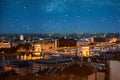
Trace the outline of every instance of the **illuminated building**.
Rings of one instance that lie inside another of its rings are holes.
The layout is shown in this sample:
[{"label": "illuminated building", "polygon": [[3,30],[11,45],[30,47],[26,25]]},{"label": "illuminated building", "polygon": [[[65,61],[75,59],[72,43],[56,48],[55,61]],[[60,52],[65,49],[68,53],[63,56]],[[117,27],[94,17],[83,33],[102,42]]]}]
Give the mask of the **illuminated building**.
[{"label": "illuminated building", "polygon": [[117,38],[112,38],[109,42],[109,43],[113,43],[117,41]]},{"label": "illuminated building", "polygon": [[20,40],[24,40],[24,36],[22,35],[20,35]]},{"label": "illuminated building", "polygon": [[3,41],[5,42],[0,42],[0,48],[11,48],[11,43],[7,41]]},{"label": "illuminated building", "polygon": [[35,43],[37,44],[34,44],[34,52],[39,53],[41,52],[41,44],[37,43],[39,44]]},{"label": "illuminated building", "polygon": [[56,48],[56,41],[48,40],[41,40],[39,41],[38,41],[34,43],[33,44],[34,50],[35,52],[48,51],[52,49]]},{"label": "illuminated building", "polygon": [[57,48],[57,44],[58,40],[55,40],[55,44],[54,45],[55,47],[53,48]]},{"label": "illuminated building", "polygon": [[82,56],[90,56],[90,47],[86,46],[87,47],[82,47]]},{"label": "illuminated building", "polygon": [[43,50],[46,51],[48,51],[55,48],[55,42],[53,41],[44,41],[42,45],[43,46]]},{"label": "illuminated building", "polygon": [[26,49],[22,47],[21,46],[18,50],[17,48],[17,52],[26,52]]},{"label": "illuminated building", "polygon": [[36,55],[40,55],[40,54],[42,50],[42,45],[39,43],[34,43],[33,45],[32,43],[33,50],[33,54]]}]

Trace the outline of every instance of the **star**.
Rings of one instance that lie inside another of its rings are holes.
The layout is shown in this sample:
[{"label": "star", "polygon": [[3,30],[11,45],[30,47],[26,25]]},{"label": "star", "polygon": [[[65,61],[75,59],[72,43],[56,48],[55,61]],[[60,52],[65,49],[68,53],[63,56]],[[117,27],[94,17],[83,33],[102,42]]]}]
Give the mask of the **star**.
[{"label": "star", "polygon": [[66,0],[62,0],[65,2],[66,2]]},{"label": "star", "polygon": [[80,16],[76,16],[79,18],[80,18]]},{"label": "star", "polygon": [[54,23],[57,25],[58,25],[58,22]]},{"label": "star", "polygon": [[77,16],[78,21],[80,18],[80,16]]},{"label": "star", "polygon": [[28,30],[31,28],[27,27],[27,31]]},{"label": "star", "polygon": [[65,14],[65,17],[68,17],[68,14]]},{"label": "star", "polygon": [[119,24],[120,22],[120,17],[118,16],[117,15],[116,19]]},{"label": "star", "polygon": [[52,12],[52,9],[48,9],[48,12]]},{"label": "star", "polygon": [[67,20],[63,20],[64,24],[66,21]]},{"label": "star", "polygon": [[27,26],[25,25],[21,26],[24,28]]},{"label": "star", "polygon": [[19,20],[20,19],[15,20],[18,22]]},{"label": "star", "polygon": [[101,21],[101,23],[103,23],[108,19],[106,18],[102,18]]},{"label": "star", "polygon": [[120,24],[120,19],[118,21]]},{"label": "star", "polygon": [[48,23],[51,24],[51,20],[49,20]]},{"label": "star", "polygon": [[86,11],[90,12],[92,10],[89,9]]},{"label": "star", "polygon": [[45,24],[41,24],[45,27],[47,25]]},{"label": "star", "polygon": [[23,6],[24,9],[26,9],[26,6]]}]

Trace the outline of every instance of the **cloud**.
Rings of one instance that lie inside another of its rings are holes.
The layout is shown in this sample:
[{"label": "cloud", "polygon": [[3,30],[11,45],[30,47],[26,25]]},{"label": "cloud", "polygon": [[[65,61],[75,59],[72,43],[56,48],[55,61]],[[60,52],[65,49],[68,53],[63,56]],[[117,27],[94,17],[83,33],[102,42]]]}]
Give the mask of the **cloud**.
[{"label": "cloud", "polygon": [[51,12],[64,12],[66,7],[65,2],[64,4],[64,0],[53,0],[45,6],[45,8],[46,12],[50,13]]},{"label": "cloud", "polygon": [[120,5],[120,1],[116,0],[79,0],[78,3],[88,4],[92,6],[108,6],[119,7]]},{"label": "cloud", "polygon": [[43,10],[44,12],[49,13],[63,13],[69,11],[67,10],[71,10],[71,8],[75,8],[74,9],[73,11],[78,9],[78,7],[85,7],[83,8],[87,7],[85,8],[90,7],[96,7],[94,6],[99,7],[100,7],[104,6],[102,7],[106,6],[119,7],[120,5],[120,3],[118,2],[116,2],[112,0],[51,0],[46,4],[44,5]]}]

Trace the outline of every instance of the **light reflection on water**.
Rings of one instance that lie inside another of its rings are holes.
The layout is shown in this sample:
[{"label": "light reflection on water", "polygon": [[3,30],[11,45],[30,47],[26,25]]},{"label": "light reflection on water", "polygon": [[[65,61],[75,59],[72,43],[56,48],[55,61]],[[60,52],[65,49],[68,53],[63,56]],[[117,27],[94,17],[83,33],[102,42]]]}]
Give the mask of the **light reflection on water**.
[{"label": "light reflection on water", "polygon": [[24,55],[17,55],[17,59],[24,60],[35,60],[43,58],[39,55],[32,56],[31,54],[27,55],[26,54]]},{"label": "light reflection on water", "polygon": [[0,55],[0,61],[5,60],[5,61],[10,60],[8,61],[15,60],[22,60],[20,61],[27,60],[34,60],[43,58],[39,55],[26,54],[17,54],[19,55],[14,55],[8,56]]}]

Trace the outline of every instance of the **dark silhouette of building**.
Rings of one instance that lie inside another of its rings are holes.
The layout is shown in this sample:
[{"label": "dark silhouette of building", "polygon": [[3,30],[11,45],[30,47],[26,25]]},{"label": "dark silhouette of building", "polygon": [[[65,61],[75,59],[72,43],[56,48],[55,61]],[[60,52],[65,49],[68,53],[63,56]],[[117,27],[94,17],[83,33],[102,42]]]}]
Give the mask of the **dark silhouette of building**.
[{"label": "dark silhouette of building", "polygon": [[68,39],[60,38],[62,39],[58,39],[58,47],[71,47],[76,46],[77,41],[74,39]]},{"label": "dark silhouette of building", "polygon": [[93,39],[92,37],[92,42],[97,43],[102,42],[106,42],[108,40],[104,37],[94,37]]}]

